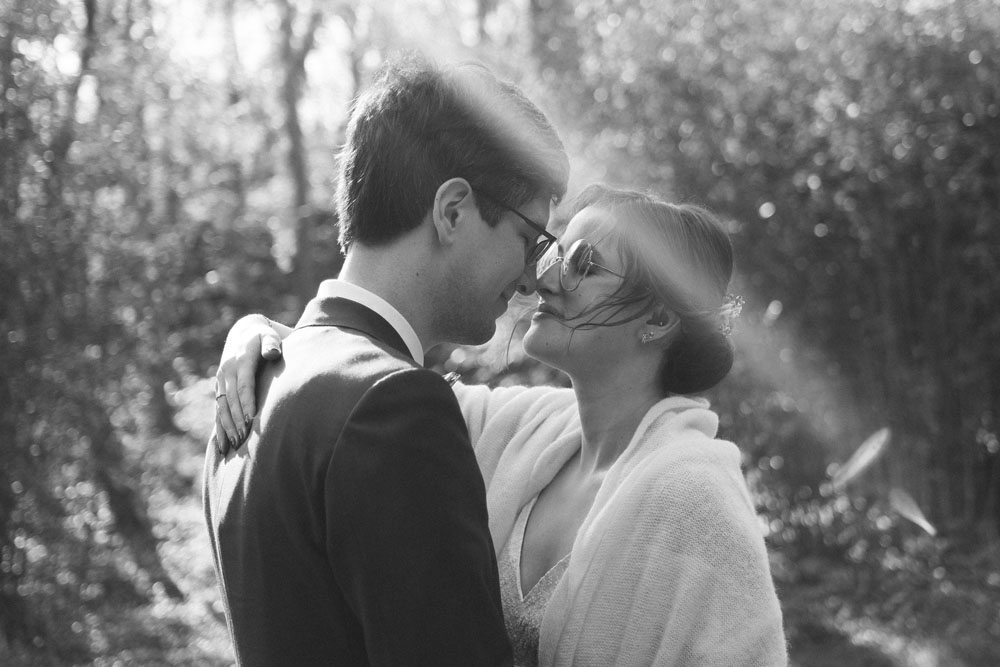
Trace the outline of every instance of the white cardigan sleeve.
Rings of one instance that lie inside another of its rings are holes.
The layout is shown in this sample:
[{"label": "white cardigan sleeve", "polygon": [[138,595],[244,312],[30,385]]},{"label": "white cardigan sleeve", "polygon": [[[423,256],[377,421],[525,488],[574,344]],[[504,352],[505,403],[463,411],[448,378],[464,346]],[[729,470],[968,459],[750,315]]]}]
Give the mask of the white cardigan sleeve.
[{"label": "white cardigan sleeve", "polygon": [[529,407],[541,401],[546,401],[558,395],[569,395],[573,390],[546,386],[535,387],[515,386],[491,388],[484,385],[466,385],[460,382],[452,386],[469,430],[470,439],[474,448],[478,451],[481,446],[505,446],[508,442],[495,436],[487,438],[488,442],[483,441],[483,434],[498,430],[509,431],[512,436],[521,425],[520,417],[527,413]]},{"label": "white cardigan sleeve", "polygon": [[456,385],[455,390],[468,426],[475,455],[486,486],[490,528],[495,548],[500,549],[506,544],[518,512],[525,502],[542,490],[579,446],[579,420],[574,392],[570,389],[547,387],[517,387],[493,389]]},{"label": "white cardigan sleeve", "polygon": [[494,417],[501,408],[525,392],[529,388],[522,386],[491,388],[485,385],[469,385],[459,382],[452,386],[458,401],[464,418],[468,427],[471,441],[475,449],[488,422]]}]

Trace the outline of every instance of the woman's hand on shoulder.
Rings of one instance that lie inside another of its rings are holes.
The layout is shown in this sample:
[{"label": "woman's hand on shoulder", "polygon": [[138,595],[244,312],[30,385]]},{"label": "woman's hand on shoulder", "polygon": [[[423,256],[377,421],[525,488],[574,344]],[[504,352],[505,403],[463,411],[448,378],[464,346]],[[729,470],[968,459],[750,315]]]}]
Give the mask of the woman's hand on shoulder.
[{"label": "woman's hand on shoulder", "polygon": [[271,321],[262,315],[248,315],[237,321],[228,333],[216,377],[216,431],[220,452],[225,454],[230,447],[238,448],[249,434],[249,427],[256,414],[255,391],[255,378],[259,362],[277,360],[281,355],[281,337]]}]

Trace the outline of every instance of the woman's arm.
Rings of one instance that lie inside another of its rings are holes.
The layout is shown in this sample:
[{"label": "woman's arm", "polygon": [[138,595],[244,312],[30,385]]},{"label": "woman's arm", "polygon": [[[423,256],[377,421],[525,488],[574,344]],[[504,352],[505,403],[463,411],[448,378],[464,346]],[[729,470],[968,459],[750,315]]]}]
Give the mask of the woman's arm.
[{"label": "woman's arm", "polygon": [[255,375],[261,360],[270,361],[281,357],[281,341],[290,334],[293,329],[272,321],[262,315],[255,314],[245,316],[236,322],[228,333],[216,377],[216,430],[220,449],[224,455],[230,447],[238,448],[249,432],[249,425],[256,414],[255,393]]},{"label": "woman's arm", "polygon": [[[231,447],[237,450],[249,433],[249,426],[256,414],[257,408],[255,401],[256,373],[261,362],[275,360],[281,357],[281,341],[291,333],[292,329],[258,314],[243,317],[235,323],[228,334],[217,374],[217,396],[225,395],[225,400],[216,400],[216,427],[219,438],[219,449],[224,455]],[[467,423],[472,442],[475,448],[486,426],[507,405],[530,389],[521,385],[492,389],[482,385],[470,386],[455,382],[453,388]],[[571,391],[550,387],[530,388],[532,399],[539,399],[545,393]]]}]

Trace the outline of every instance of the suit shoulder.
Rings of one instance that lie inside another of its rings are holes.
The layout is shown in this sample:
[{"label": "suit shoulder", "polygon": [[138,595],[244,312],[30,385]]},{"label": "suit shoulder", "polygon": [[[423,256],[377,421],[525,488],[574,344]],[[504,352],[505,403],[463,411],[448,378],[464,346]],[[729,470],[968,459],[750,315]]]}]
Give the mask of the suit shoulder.
[{"label": "suit shoulder", "polygon": [[339,430],[339,425],[372,387],[393,374],[422,370],[411,359],[357,332],[329,327],[316,327],[294,332],[283,345],[283,356],[279,361],[264,368],[258,382],[258,398],[262,408],[262,417],[276,417],[281,414],[294,416],[301,426],[327,424],[323,429]]},{"label": "suit shoulder", "polygon": [[316,327],[294,332],[283,345],[286,370],[292,370],[297,380],[296,385],[304,390],[331,382],[340,386],[356,384],[360,387],[366,387],[393,373],[419,368],[412,359],[385,345],[359,332],[333,327]]},{"label": "suit shoulder", "polygon": [[421,368],[409,368],[387,374],[372,384],[356,402],[346,419],[343,437],[348,441],[364,442],[374,435],[383,443],[404,443],[411,449],[418,449],[426,445],[444,452],[450,443],[458,445],[471,455],[467,428],[456,398],[448,383],[436,372]]},{"label": "suit shoulder", "polygon": [[388,371],[373,379],[359,402],[383,405],[389,409],[402,411],[409,410],[430,411],[440,416],[447,415],[458,418],[464,425],[456,396],[445,379],[434,371],[418,367],[407,367]]}]

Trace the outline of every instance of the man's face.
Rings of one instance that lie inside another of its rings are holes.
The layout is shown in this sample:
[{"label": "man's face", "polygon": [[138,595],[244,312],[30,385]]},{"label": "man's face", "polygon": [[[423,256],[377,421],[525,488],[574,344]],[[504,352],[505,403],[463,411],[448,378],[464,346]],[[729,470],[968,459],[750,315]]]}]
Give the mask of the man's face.
[{"label": "man's face", "polygon": [[[496,327],[496,321],[506,310],[508,302],[517,292],[530,293],[535,289],[534,265],[526,265],[526,257],[537,241],[539,232],[515,213],[504,210],[496,226],[491,226],[480,217],[477,223],[470,226],[461,265],[452,275],[453,280],[449,294],[455,295],[453,307],[447,309],[449,321],[446,325],[451,342],[470,344],[483,344],[492,337]],[[550,212],[550,200],[545,197],[537,197],[516,208],[521,214],[542,226],[547,224]]]}]

